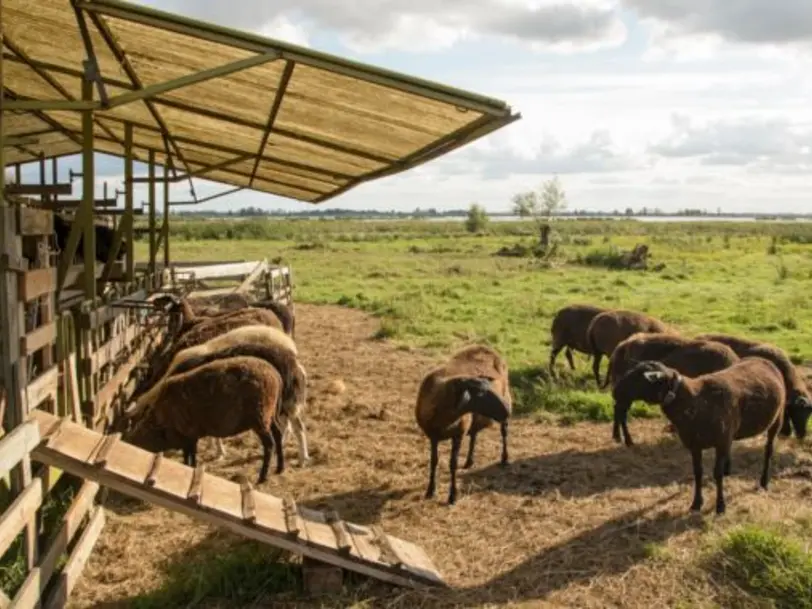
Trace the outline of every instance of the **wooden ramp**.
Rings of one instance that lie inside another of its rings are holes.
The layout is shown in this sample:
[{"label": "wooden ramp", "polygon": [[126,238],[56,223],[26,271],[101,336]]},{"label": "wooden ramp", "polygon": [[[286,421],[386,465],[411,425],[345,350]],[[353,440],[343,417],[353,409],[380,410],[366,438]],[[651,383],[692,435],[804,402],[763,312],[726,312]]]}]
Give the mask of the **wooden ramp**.
[{"label": "wooden ramp", "polygon": [[394,584],[412,587],[447,586],[430,559],[419,546],[384,533],[377,527],[367,527],[341,521],[334,512],[326,513],[298,506],[292,501],[254,490],[250,483],[238,484],[205,472],[202,465],[192,468],[121,441],[119,434],[103,435],[72,421],[35,409],[28,417],[38,423],[41,441],[31,454],[33,459],[136,498],[158,505],[212,525],[224,527],[238,534],[306,557]]}]

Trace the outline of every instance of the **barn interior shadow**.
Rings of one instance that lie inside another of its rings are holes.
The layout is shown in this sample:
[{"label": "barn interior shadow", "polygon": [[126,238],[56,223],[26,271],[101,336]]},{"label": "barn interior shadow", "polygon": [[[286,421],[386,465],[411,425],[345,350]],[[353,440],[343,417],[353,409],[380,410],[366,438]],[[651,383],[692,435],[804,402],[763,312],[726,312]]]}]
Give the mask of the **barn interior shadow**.
[{"label": "barn interior shadow", "polygon": [[[491,491],[505,494],[536,495],[556,489],[565,497],[578,498],[587,497],[614,489],[630,489],[666,486],[673,483],[690,483],[693,478],[690,455],[675,438],[664,438],[661,442],[654,444],[638,444],[632,447],[617,444],[595,451],[567,450],[513,461],[507,469],[496,463],[464,473],[461,477],[471,492]],[[763,447],[734,445],[732,476],[758,480],[763,462]],[[792,451],[782,448],[779,444],[772,461],[772,471],[775,478],[793,474],[792,468],[810,466]],[[710,477],[712,470],[713,451],[705,451],[705,476]]]}]

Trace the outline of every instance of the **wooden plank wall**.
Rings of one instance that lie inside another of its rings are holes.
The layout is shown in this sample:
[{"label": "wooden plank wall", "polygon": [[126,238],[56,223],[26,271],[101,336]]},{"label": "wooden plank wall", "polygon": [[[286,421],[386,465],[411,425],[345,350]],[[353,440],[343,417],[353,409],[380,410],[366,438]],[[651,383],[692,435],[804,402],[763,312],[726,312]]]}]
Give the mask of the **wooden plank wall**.
[{"label": "wooden plank wall", "polygon": [[[95,306],[83,301],[83,294],[64,307],[57,306],[55,261],[47,245],[53,229],[52,211],[12,204],[0,210],[3,215],[0,275],[3,279],[4,310],[1,341],[7,341],[11,365],[3,367],[0,390],[10,386],[4,374],[11,373],[19,378],[17,399],[0,399],[4,422],[0,444],[0,476],[5,480],[0,497],[0,555],[3,561],[24,560],[23,578],[13,590],[0,590],[0,607],[62,607],[76,582],[104,525],[104,509],[93,504],[100,485],[64,474],[56,467],[32,464],[31,453],[40,441],[37,425],[26,421],[32,412],[44,412],[97,429],[103,428],[111,408],[122,402],[133,389],[137,364],[157,348],[165,333],[160,326],[148,328],[141,324],[134,309],[115,306],[119,298],[144,299],[153,288],[155,277],[142,276],[134,282],[116,284],[112,289],[102,290]],[[42,508],[51,501],[56,484],[73,489],[73,498],[60,520],[49,530],[43,530]]]}]

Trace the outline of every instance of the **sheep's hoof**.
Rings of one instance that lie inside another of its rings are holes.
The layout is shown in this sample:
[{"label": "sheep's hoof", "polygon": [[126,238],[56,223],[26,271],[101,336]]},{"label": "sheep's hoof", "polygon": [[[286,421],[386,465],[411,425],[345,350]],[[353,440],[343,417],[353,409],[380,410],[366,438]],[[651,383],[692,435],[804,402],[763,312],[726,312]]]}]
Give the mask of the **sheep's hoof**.
[{"label": "sheep's hoof", "polygon": [[424,495],[424,499],[428,500],[434,498],[435,494],[435,490],[432,488],[433,489],[428,489]]},{"label": "sheep's hoof", "polygon": [[456,501],[456,497],[454,496],[449,496],[448,501],[448,505],[451,506],[455,505]]},{"label": "sheep's hoof", "polygon": [[470,469],[474,464],[473,460],[466,460],[464,464],[462,465],[462,469]]},{"label": "sheep's hoof", "polygon": [[299,462],[299,468],[304,468],[311,464],[311,460],[308,456],[308,458],[300,459]]},{"label": "sheep's hoof", "polygon": [[702,501],[695,501],[691,504],[690,508],[690,512],[700,512],[702,507]]},{"label": "sheep's hoof", "polygon": [[716,514],[718,515],[722,515],[726,512],[726,507],[725,503],[717,503],[716,508]]},{"label": "sheep's hoof", "polygon": [[627,436],[625,440],[625,444],[627,447],[631,447],[635,445],[634,444],[633,440],[629,437]]},{"label": "sheep's hoof", "polygon": [[504,459],[500,461],[500,466],[503,467],[507,467],[510,465],[510,461],[508,459]]}]

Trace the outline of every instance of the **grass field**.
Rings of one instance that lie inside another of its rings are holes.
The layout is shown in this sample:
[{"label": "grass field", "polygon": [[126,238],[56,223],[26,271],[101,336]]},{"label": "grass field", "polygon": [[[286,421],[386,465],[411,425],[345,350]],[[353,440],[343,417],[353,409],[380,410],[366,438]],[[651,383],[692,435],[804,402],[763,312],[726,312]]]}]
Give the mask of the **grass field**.
[{"label": "grass field", "polygon": [[[441,356],[463,344],[477,341],[493,345],[505,355],[511,367],[516,419],[563,430],[610,421],[611,403],[606,393],[597,392],[584,356],[576,356],[577,371],[571,374],[562,354],[557,364],[561,380],[553,384],[546,373],[551,316],[563,305],[582,302],[647,311],[690,333],[724,331],[774,342],[787,350],[797,364],[812,358],[812,308],[807,304],[812,281],[812,224],[794,223],[718,222],[558,221],[555,226],[561,238],[555,256],[545,260],[494,256],[501,247],[534,241],[535,229],[531,223],[491,223],[483,233],[471,235],[461,222],[387,222],[250,220],[239,221],[175,221],[172,230],[172,257],[177,260],[221,260],[277,257],[294,269],[296,302],[352,307],[372,314],[381,322],[375,339],[395,344],[405,355],[413,350]],[[646,543],[641,559],[653,578],[639,581],[675,587],[666,598],[642,592],[640,598],[672,607],[812,607],[812,560],[807,549],[812,539],[812,513],[794,498],[779,510],[755,509],[729,517],[719,525],[708,524],[680,545]],[[613,248],[630,249],[637,243],[648,244],[656,271],[610,271],[603,263],[614,256]],[[244,578],[245,562],[221,560],[214,586],[194,594],[222,596],[230,576]],[[164,606],[179,590],[153,591],[141,606]],[[257,593],[251,579],[248,595],[225,593],[235,605],[249,604]],[[509,602],[507,597],[477,606],[543,606]],[[370,598],[357,606],[389,606],[397,601]],[[580,596],[558,598],[558,603],[592,606]],[[637,406],[636,416],[659,417],[658,409]],[[689,499],[683,485],[676,511],[686,511]],[[809,447],[797,447],[801,465],[810,459]],[[146,243],[137,242],[138,258],[144,259]],[[360,597],[350,595],[336,606],[347,606]],[[690,462],[687,453],[676,450],[674,458]],[[809,480],[797,497],[810,497]],[[596,433],[609,437],[609,427],[601,424]],[[419,464],[425,458],[420,447],[415,458]],[[415,605],[430,605],[410,596]]]}]

